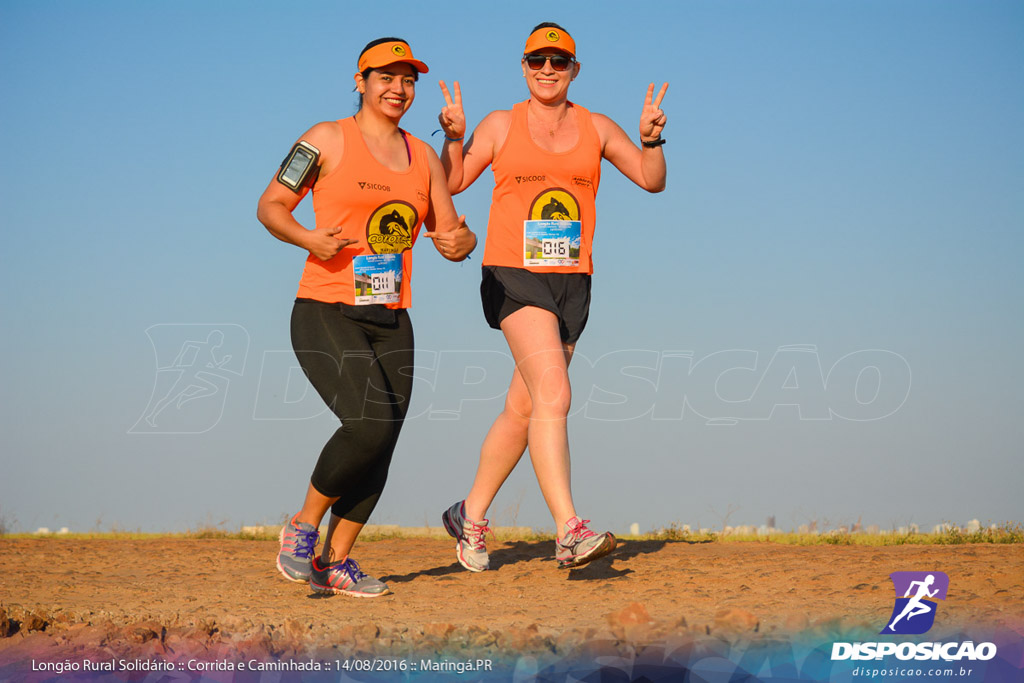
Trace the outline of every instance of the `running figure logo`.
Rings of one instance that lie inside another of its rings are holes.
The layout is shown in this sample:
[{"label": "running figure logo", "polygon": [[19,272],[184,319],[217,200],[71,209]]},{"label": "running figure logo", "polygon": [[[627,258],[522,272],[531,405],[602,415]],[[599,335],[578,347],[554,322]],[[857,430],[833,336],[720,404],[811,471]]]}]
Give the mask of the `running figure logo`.
[{"label": "running figure logo", "polygon": [[230,378],[242,375],[249,344],[248,332],[238,325],[164,325],[153,325],[146,331],[156,355],[156,375],[152,394],[140,418],[128,433],[169,434],[202,433],[214,427],[222,417]]},{"label": "running figure logo", "polygon": [[937,600],[945,600],[949,584],[949,578],[945,573],[936,571],[928,572],[906,572],[895,572],[890,575],[896,592],[896,599],[892,614],[887,625],[880,633],[889,634],[913,635],[926,633],[933,625],[937,609]]}]

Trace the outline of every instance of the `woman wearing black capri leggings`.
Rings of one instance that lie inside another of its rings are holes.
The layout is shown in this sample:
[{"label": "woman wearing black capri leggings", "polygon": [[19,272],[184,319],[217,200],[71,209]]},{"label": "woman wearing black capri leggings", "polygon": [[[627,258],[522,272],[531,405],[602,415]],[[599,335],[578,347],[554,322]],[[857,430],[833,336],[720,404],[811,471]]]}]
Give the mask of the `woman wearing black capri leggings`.
[{"label": "woman wearing black capri leggings", "polygon": [[[258,218],[275,237],[309,251],[292,315],[291,332],[297,359],[313,386],[342,423],[324,447],[313,471],[303,505],[281,532],[277,568],[289,581],[308,582],[313,590],[374,598],[391,592],[384,583],[363,573],[348,554],[383,491],[393,451],[408,407],[412,385],[413,329],[406,310],[411,302],[411,249],[423,224],[438,251],[450,261],[463,261],[476,246],[476,238],[455,211],[440,161],[430,147],[398,127],[402,117],[414,100],[417,75],[428,71],[424,62],[414,59],[408,43],[398,38],[383,38],[369,43],[360,54],[355,81],[361,108],[353,117],[316,124],[302,135],[259,200]],[[316,225],[311,231],[297,222],[291,213],[308,192],[312,191]],[[332,514],[321,552],[315,556],[319,524],[329,508]]]}]

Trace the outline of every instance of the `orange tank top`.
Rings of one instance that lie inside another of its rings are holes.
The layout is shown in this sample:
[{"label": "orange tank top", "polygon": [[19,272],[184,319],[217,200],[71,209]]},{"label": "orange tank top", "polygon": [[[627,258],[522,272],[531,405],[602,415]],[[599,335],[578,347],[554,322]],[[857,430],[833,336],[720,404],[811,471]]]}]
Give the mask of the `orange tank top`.
[{"label": "orange tank top", "polygon": [[312,190],[316,228],[344,227],[338,237],[358,240],[326,262],[310,254],[307,259],[298,290],[298,296],[328,303],[344,303],[352,305],[383,304],[390,308],[408,308],[411,303],[412,248],[429,207],[430,173],[425,143],[403,131],[411,157],[410,167],[401,173],[388,169],[369,152],[353,117],[339,120],[344,137],[343,157],[331,172],[318,178]]},{"label": "orange tank top", "polygon": [[601,155],[600,140],[588,109],[572,103],[579,130],[579,141],[570,151],[555,153],[542,149],[531,138],[527,122],[528,101],[513,105],[508,136],[492,162],[495,181],[485,246],[483,264],[522,268],[535,272],[593,273],[592,244],[596,224],[595,201],[600,179]]}]

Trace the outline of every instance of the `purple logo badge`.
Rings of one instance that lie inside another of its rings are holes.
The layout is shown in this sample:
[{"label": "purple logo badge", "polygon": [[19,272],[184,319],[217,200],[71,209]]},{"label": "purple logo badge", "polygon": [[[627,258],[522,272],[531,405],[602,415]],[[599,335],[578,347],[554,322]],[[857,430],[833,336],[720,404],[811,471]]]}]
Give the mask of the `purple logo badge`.
[{"label": "purple logo badge", "polygon": [[937,571],[924,572],[914,571],[893,572],[890,577],[893,581],[896,597],[892,614],[886,626],[880,633],[911,635],[926,633],[933,625],[937,609],[937,600],[945,600],[949,585],[949,578],[945,573]]}]

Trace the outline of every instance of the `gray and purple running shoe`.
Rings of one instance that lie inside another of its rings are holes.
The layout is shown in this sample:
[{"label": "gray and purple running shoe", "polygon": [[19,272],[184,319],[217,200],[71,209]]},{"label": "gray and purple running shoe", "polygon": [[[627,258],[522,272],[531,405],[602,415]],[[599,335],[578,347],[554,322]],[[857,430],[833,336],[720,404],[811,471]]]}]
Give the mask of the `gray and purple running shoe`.
[{"label": "gray and purple running shoe", "polygon": [[314,558],[309,583],[312,590],[321,593],[345,594],[354,597],[373,598],[391,594],[388,586],[380,580],[369,576],[361,571],[357,562],[349,558],[342,561],[327,565],[321,565],[319,558]]},{"label": "gray and purple running shoe", "polygon": [[319,538],[319,532],[313,525],[296,521],[297,515],[281,529],[279,538],[280,548],[276,564],[280,573],[290,581],[304,583],[310,579],[313,553]]}]

